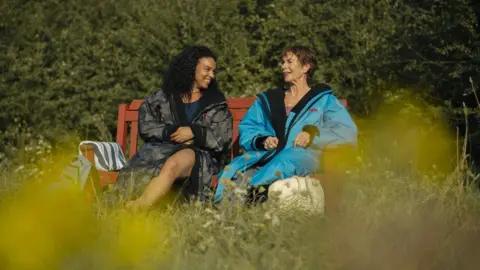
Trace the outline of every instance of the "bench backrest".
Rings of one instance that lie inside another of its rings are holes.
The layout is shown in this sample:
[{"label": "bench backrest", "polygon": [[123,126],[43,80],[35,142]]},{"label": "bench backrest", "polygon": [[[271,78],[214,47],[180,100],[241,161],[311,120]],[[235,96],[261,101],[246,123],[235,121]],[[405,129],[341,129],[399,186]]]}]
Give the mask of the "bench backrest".
[{"label": "bench backrest", "polygon": [[[118,113],[117,132],[116,140],[127,157],[131,158],[137,151],[138,145],[138,111],[144,100],[135,100],[129,104],[120,104]],[[242,120],[248,109],[253,103],[257,97],[247,97],[245,98],[231,98],[227,100],[229,109],[231,111],[233,118],[233,134],[232,157],[236,155],[240,149],[238,137],[238,126],[241,120]],[[347,107],[347,102],[345,99],[341,99],[342,103]],[[126,151],[128,145],[128,152]]]}]

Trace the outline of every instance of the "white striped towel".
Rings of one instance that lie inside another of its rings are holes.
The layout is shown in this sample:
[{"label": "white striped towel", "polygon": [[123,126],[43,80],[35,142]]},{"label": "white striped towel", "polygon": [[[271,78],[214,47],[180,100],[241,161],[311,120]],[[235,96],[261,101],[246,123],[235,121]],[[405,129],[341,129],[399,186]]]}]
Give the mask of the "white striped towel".
[{"label": "white striped towel", "polygon": [[[103,142],[87,141],[83,141],[79,144],[79,149],[82,145],[93,145],[94,149],[94,156],[95,166],[97,170],[102,171],[117,171],[121,169],[126,165],[126,161],[123,153],[119,145],[115,142]],[[81,155],[83,153],[79,150]]]}]

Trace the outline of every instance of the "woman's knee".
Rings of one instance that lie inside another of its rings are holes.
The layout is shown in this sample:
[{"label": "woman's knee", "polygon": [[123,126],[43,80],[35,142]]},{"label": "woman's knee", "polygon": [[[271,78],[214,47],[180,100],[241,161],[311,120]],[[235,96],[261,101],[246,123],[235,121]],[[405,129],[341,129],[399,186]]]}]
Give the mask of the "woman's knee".
[{"label": "woman's knee", "polygon": [[178,171],[179,169],[179,161],[175,159],[169,158],[165,163],[162,169],[162,172],[165,173],[174,173]]},{"label": "woman's knee", "polygon": [[184,170],[193,167],[193,166],[195,162],[195,154],[193,150],[189,149],[185,149],[178,152],[173,155],[169,158],[168,158],[163,167],[162,172],[172,174],[177,177],[181,176]]}]

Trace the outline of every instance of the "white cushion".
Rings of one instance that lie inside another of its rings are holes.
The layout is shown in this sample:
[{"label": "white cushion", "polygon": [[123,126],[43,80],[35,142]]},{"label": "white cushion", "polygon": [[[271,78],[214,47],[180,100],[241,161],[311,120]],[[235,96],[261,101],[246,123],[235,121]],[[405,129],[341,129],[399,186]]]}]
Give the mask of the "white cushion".
[{"label": "white cushion", "polygon": [[324,193],[319,180],[309,176],[302,177],[300,176],[296,176],[286,179],[278,180],[269,186],[268,193],[269,201],[283,209],[289,209],[305,211],[320,214],[324,212]]}]

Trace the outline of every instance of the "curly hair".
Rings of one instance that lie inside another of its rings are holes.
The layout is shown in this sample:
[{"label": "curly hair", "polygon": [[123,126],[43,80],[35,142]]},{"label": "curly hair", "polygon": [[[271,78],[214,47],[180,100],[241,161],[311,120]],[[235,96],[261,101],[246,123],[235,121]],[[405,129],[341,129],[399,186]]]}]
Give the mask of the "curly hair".
[{"label": "curly hair", "polygon": [[[196,67],[200,59],[206,57],[212,58],[216,61],[217,59],[214,53],[208,48],[204,46],[191,46],[186,48],[180,53],[174,57],[170,64],[168,69],[164,76],[162,89],[167,95],[178,94],[183,97],[191,98],[191,92],[194,85],[195,77]],[[217,80],[213,79],[206,90],[218,90]]]}]

